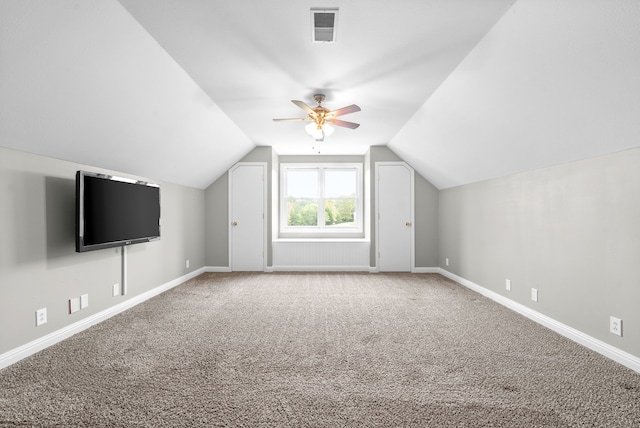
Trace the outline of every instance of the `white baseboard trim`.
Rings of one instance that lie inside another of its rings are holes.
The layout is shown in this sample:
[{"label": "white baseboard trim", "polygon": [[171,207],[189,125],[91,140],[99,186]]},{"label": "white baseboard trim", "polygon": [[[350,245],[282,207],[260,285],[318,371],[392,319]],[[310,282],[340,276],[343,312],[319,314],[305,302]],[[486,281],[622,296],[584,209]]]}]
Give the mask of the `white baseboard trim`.
[{"label": "white baseboard trim", "polygon": [[[412,268],[411,273],[441,273],[441,269],[438,267],[416,267]],[[374,266],[369,268],[369,272],[372,273],[380,273],[379,268]]]},{"label": "white baseboard trim", "polygon": [[208,272],[206,273],[213,272],[231,272],[231,268],[229,267],[219,266],[208,266],[204,268],[204,272]]},{"label": "white baseboard trim", "polygon": [[412,273],[441,273],[441,269],[438,267],[414,267],[412,271]]},{"label": "white baseboard trim", "polygon": [[[452,280],[495,301],[500,304],[586,347],[635,371],[640,373],[640,358],[637,357],[542,314],[532,309],[441,268],[415,268],[414,273],[439,273]],[[205,272],[231,272],[229,267],[203,267],[155,288],[72,324],[0,355],[0,370],[105,320],[183,283]],[[378,272],[367,266],[272,266],[272,271],[352,271]]]},{"label": "white baseboard trim", "polygon": [[205,268],[200,268],[187,274],[139,295],[133,297],[123,302],[71,324],[12,350],[6,352],[0,355],[0,370],[61,341],[126,310],[181,284],[205,272]]},{"label": "white baseboard trim", "polygon": [[[282,266],[274,265],[276,266],[266,266],[264,272],[269,273],[279,271],[306,271],[310,272],[325,271],[351,271],[375,273],[379,273],[378,267],[372,266],[322,266],[288,266],[284,265]],[[441,268],[437,267],[416,267],[410,272],[415,273],[441,273]],[[231,267],[226,267],[206,266],[204,272],[232,272]]]},{"label": "white baseboard trim", "polygon": [[640,358],[628,353],[576,329],[538,312],[526,306],[516,302],[490,290],[441,268],[437,268],[439,273],[452,280],[495,301],[500,304],[572,340],[639,373],[640,373]]},{"label": "white baseboard trim", "polygon": [[368,266],[349,265],[343,266],[329,266],[331,265],[323,266],[319,265],[303,266],[292,266],[276,265],[272,267],[272,271],[292,271],[315,272],[333,271],[336,272],[370,272],[370,267]]}]

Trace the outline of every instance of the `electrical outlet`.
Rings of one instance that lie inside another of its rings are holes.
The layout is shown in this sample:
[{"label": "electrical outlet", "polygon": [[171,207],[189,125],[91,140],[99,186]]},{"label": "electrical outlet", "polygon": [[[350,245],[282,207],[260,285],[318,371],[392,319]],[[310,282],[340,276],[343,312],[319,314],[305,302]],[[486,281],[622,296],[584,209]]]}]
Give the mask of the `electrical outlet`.
[{"label": "electrical outlet", "polygon": [[115,296],[113,297],[120,295],[120,288],[119,284],[116,284],[112,285],[112,296]]},{"label": "electrical outlet", "polygon": [[43,308],[36,311],[36,326],[39,326],[44,324],[47,323],[47,308]]},{"label": "electrical outlet", "polygon": [[622,320],[612,316],[610,318],[610,333],[614,334],[618,336],[622,337]]},{"label": "electrical outlet", "polygon": [[89,298],[88,294],[85,294],[80,296],[80,309],[84,309],[84,308],[88,307],[89,303]]},{"label": "electrical outlet", "polygon": [[190,266],[190,261],[188,260],[186,260],[186,268],[189,268]]},{"label": "electrical outlet", "polygon": [[448,266],[449,266],[449,258],[445,258],[445,265]]},{"label": "electrical outlet", "polygon": [[511,291],[511,281],[510,279],[506,279],[506,289],[507,291]]},{"label": "electrical outlet", "polygon": [[71,314],[76,312],[80,310],[80,298],[78,297],[70,299],[69,300],[69,313]]},{"label": "electrical outlet", "polygon": [[538,290],[534,288],[531,288],[531,300],[535,301],[536,303],[538,300]]}]

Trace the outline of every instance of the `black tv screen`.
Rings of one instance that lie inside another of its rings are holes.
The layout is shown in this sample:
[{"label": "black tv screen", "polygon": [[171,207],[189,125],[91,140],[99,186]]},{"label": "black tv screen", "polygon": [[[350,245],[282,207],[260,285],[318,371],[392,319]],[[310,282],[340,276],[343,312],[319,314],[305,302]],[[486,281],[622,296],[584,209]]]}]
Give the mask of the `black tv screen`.
[{"label": "black tv screen", "polygon": [[84,171],[77,171],[76,176],[76,251],[81,252],[152,241],[160,239],[160,187],[156,184]]}]

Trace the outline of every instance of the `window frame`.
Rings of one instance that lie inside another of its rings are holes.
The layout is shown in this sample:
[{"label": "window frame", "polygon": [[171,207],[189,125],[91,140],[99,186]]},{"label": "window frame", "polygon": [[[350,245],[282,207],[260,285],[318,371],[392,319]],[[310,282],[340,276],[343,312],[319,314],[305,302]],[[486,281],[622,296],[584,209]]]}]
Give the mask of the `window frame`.
[{"label": "window frame", "polygon": [[[280,163],[280,188],[279,223],[281,236],[322,237],[352,235],[362,235],[364,228],[363,218],[364,214],[363,167],[362,163]],[[301,226],[290,226],[286,223],[288,218],[287,205],[287,171],[297,171],[311,170],[318,171],[318,225],[309,227]],[[356,171],[356,182],[355,227],[338,227],[325,225],[325,212],[324,208],[326,200],[335,200],[335,197],[325,197],[324,193],[325,185],[325,171]]]}]

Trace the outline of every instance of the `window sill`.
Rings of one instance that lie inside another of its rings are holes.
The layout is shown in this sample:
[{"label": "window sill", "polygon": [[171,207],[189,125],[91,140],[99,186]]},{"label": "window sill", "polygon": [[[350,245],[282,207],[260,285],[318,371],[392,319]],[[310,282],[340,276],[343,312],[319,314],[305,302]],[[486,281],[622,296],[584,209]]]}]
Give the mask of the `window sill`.
[{"label": "window sill", "polygon": [[272,239],[272,243],[278,243],[280,242],[287,243],[300,242],[298,243],[307,242],[348,242],[369,243],[371,240],[364,238],[338,238],[334,237],[320,238],[315,238],[302,237],[298,238],[280,238]]}]

